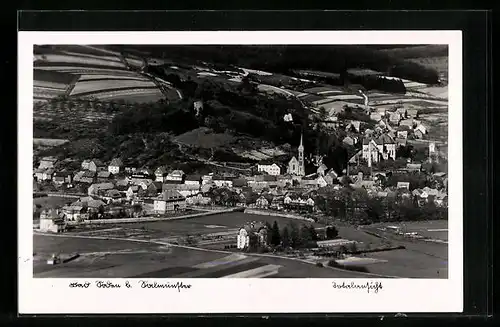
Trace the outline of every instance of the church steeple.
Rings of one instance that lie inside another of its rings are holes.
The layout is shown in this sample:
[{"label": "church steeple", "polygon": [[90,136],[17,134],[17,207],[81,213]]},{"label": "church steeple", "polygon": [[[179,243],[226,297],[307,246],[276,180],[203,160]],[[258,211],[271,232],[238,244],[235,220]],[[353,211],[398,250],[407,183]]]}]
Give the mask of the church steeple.
[{"label": "church steeple", "polygon": [[299,144],[298,151],[298,175],[300,176],[304,176],[305,174],[304,152],[303,139],[303,135],[301,132],[300,146]]}]

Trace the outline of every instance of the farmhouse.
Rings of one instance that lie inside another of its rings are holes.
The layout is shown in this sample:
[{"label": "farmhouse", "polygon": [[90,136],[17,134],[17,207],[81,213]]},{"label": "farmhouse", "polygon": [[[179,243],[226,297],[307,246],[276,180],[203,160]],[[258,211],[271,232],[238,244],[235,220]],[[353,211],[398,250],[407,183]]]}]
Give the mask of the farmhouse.
[{"label": "farmhouse", "polygon": [[407,120],[402,120],[399,125],[401,126],[405,126],[409,128],[413,128],[414,124],[414,123],[413,119],[405,119]]},{"label": "farmhouse", "polygon": [[66,223],[65,223],[63,218],[59,215],[58,211],[54,209],[49,210],[45,210],[41,212],[40,217],[40,225],[39,229],[43,232],[50,232],[59,233],[64,231],[66,227]]},{"label": "farmhouse", "polygon": [[137,197],[139,189],[139,186],[135,185],[132,185],[131,187],[130,185],[126,192],[126,199],[130,201],[131,200]]},{"label": "farmhouse", "polygon": [[184,184],[189,185],[195,186],[199,187],[201,184],[201,176],[199,175],[187,175],[185,179]]},{"label": "farmhouse", "polygon": [[269,174],[269,175],[273,175],[276,176],[281,174],[281,168],[276,164],[274,163],[269,165],[265,164],[258,164],[257,167],[258,171],[261,172],[265,172]]},{"label": "farmhouse", "polygon": [[181,195],[178,191],[174,190],[167,190],[162,192],[162,193],[158,198],[154,199],[154,212],[157,214],[164,214],[168,212],[178,211],[179,210],[184,210],[186,207],[186,201],[185,197]]},{"label": "farmhouse", "polygon": [[119,173],[123,167],[123,163],[121,159],[117,158],[116,158],[112,160],[108,167],[108,172],[115,175]]},{"label": "farmhouse", "polygon": [[80,221],[85,220],[89,218],[89,216],[87,208],[82,205],[70,205],[68,206],[64,206],[62,209],[62,213],[65,221]]},{"label": "farmhouse", "polygon": [[96,172],[100,167],[103,167],[103,163],[100,160],[94,159],[90,160],[85,160],[83,161],[81,166],[83,170],[88,170]]},{"label": "farmhouse", "polygon": [[101,171],[97,173],[97,178],[99,182],[104,182],[108,181],[111,177],[111,175],[112,173],[108,171]]},{"label": "farmhouse", "polygon": [[41,169],[54,168],[55,165],[57,161],[57,159],[53,157],[45,157],[40,160],[39,167],[37,168]]},{"label": "farmhouse", "polygon": [[233,183],[232,179],[228,177],[217,176],[217,175],[212,177],[212,182],[218,187],[232,187]]},{"label": "farmhouse", "polygon": [[112,183],[101,183],[97,184],[92,184],[88,189],[88,195],[97,195],[102,191],[106,191],[114,188],[114,184]]},{"label": "farmhouse", "polygon": [[244,225],[239,231],[237,237],[237,248],[240,249],[255,248],[265,246],[267,246],[267,230],[264,223],[251,222]]},{"label": "farmhouse", "polygon": [[399,189],[405,189],[409,190],[410,184],[409,182],[398,182],[396,188]]}]

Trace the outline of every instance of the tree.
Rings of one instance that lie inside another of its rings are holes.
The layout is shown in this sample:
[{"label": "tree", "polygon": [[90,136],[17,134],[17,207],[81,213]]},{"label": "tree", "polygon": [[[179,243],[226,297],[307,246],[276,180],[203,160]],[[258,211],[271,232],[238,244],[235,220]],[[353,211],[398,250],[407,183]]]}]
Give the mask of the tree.
[{"label": "tree", "polygon": [[312,241],[316,241],[318,240],[318,236],[316,230],[313,225],[309,225],[309,230],[310,236]]},{"label": "tree", "polygon": [[282,235],[281,240],[282,238],[282,244],[284,248],[288,248],[290,245],[291,240],[290,239],[290,235],[289,231],[288,226],[283,227]]},{"label": "tree", "polygon": [[271,232],[272,236],[271,237],[271,244],[275,246],[277,246],[281,243],[281,239],[279,227],[277,221],[274,221]]},{"label": "tree", "polygon": [[266,225],[267,234],[266,243],[268,244],[272,244],[272,231],[273,233],[272,225],[268,222],[266,220],[265,227]]},{"label": "tree", "polygon": [[290,235],[290,244],[292,247],[293,248],[298,248],[296,247],[300,246],[300,234],[298,226],[293,222],[290,225],[291,232]]},{"label": "tree", "polygon": [[333,239],[337,237],[338,235],[338,230],[333,226],[328,226],[325,232],[327,240],[328,239]]}]

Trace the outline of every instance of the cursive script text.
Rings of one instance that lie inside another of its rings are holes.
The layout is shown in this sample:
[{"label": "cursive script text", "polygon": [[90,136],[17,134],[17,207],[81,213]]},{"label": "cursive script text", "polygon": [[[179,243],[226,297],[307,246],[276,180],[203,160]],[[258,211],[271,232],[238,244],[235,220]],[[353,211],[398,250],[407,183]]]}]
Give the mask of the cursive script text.
[{"label": "cursive script text", "polygon": [[371,282],[361,283],[349,282],[351,283],[341,282],[343,283],[332,282],[332,284],[333,288],[341,290],[341,289],[354,290],[366,290],[369,294],[371,290],[375,293],[376,293],[383,288],[381,282]]},{"label": "cursive script text", "polygon": [[179,292],[183,289],[190,289],[192,285],[188,284],[184,284],[183,282],[169,283],[162,283],[152,282],[141,280],[139,283],[142,289],[143,288],[154,288],[173,289],[177,288]]}]

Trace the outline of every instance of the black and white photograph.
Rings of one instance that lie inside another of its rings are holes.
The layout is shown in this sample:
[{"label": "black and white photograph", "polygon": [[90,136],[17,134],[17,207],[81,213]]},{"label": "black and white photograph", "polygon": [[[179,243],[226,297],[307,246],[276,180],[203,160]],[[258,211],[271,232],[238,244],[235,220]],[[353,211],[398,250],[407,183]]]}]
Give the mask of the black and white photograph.
[{"label": "black and white photograph", "polygon": [[209,44],[157,43],[121,38],[102,40],[64,38],[58,43],[32,37],[32,164],[32,218],[20,217],[32,236],[31,278],[40,282],[57,279],[72,280],[98,279],[111,284],[114,279],[158,280],[223,279],[334,279],[391,281],[401,279],[445,281],[451,278],[449,237],[462,218],[451,214],[448,185],[451,181],[450,113],[461,111],[459,100],[449,101],[450,42],[386,42],[337,42],[278,44],[226,43],[222,38]]}]

